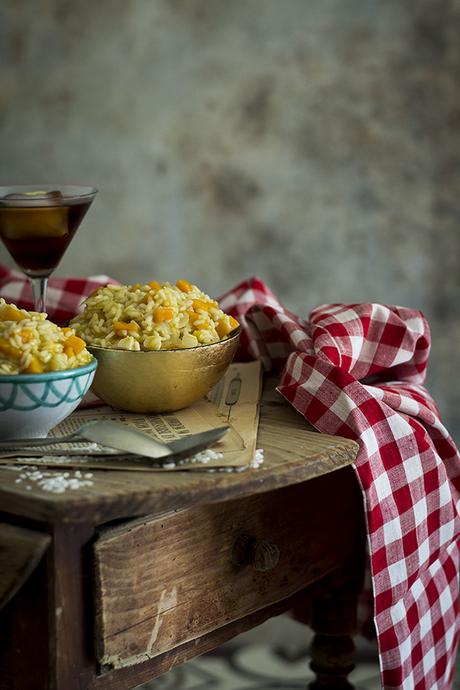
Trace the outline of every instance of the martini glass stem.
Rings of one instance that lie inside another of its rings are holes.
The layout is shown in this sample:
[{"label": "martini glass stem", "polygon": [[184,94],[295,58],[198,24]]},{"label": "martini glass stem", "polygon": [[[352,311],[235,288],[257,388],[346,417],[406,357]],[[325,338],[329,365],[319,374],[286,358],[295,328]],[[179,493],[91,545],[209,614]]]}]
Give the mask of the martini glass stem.
[{"label": "martini glass stem", "polygon": [[35,278],[30,278],[32,289],[33,294],[34,306],[35,311],[40,312],[46,312],[46,297],[48,281],[48,277],[37,277]]}]

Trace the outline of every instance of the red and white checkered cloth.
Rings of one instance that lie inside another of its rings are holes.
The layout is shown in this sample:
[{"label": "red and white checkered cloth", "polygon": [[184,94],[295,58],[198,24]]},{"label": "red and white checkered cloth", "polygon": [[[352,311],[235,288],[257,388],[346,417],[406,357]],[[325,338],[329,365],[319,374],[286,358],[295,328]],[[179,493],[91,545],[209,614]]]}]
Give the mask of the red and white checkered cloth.
[{"label": "red and white checkered cloth", "polygon": [[[115,284],[119,282],[104,275],[87,278],[62,278],[52,276],[49,280],[47,294],[48,315],[51,320],[61,325],[67,322],[79,311],[81,303],[95,289],[109,283]],[[7,301],[29,310],[33,309],[33,300],[31,287],[29,282],[22,273],[0,265],[0,296]]]},{"label": "red and white checkered cloth", "polygon": [[312,311],[307,321],[287,311],[260,280],[252,279],[239,285],[220,299],[221,307],[237,318],[243,325],[242,347],[244,354],[261,359],[267,369],[275,368],[281,371],[279,391],[319,431],[355,439],[361,446],[354,467],[364,495],[374,603],[374,619],[379,647],[382,683],[384,689],[425,690],[447,690],[451,685],[458,635],[460,458],[454,443],[442,423],[436,406],[423,385],[430,347],[429,327],[422,313],[404,308],[377,304],[323,305]]},{"label": "red and white checkered cloth", "polygon": [[[240,284],[221,298],[219,305],[242,323],[241,358],[260,358],[266,370],[274,368],[281,372],[279,391],[318,431],[357,439],[361,447],[354,466],[364,497],[374,604],[374,619],[379,647],[382,685],[387,690],[448,690],[451,686],[458,637],[460,458],[431,397],[423,386],[430,346],[429,326],[421,313],[406,308],[376,304],[326,305],[314,309],[307,321],[287,310],[261,280],[254,278]],[[99,285],[114,281],[104,276],[84,280],[50,279],[49,318],[64,321],[75,313],[82,298]],[[31,296],[24,299],[24,280],[21,274],[0,268],[0,296],[28,308]]]}]

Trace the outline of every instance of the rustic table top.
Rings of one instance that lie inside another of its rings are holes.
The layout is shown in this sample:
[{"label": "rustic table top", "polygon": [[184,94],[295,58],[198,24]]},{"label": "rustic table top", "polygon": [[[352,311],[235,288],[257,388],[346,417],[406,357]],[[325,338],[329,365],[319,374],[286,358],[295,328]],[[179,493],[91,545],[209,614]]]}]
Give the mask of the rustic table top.
[{"label": "rustic table top", "polygon": [[356,442],[344,438],[317,433],[276,391],[273,380],[269,379],[265,383],[261,406],[257,447],[263,449],[265,461],[261,467],[237,473],[211,473],[204,471],[178,471],[169,473],[93,470],[92,485],[60,494],[51,493],[34,484],[31,490],[26,489],[27,482],[15,483],[19,472],[4,468],[0,468],[0,510],[16,515],[47,522],[88,522],[99,524],[112,520],[179,509],[199,503],[207,503],[245,496],[304,481],[351,464],[356,457],[359,448]]}]

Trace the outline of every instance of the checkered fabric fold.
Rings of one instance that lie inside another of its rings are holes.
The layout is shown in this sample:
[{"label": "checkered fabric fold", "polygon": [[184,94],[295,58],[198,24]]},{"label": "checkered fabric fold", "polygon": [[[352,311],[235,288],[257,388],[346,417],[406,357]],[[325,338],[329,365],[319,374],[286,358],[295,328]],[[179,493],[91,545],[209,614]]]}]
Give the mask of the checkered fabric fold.
[{"label": "checkered fabric fold", "polygon": [[[47,293],[48,317],[60,325],[65,323],[79,311],[83,300],[98,287],[111,283],[115,284],[119,282],[104,275],[85,278],[65,278],[53,276],[49,279]],[[33,300],[31,287],[29,281],[25,279],[23,274],[0,265],[0,296],[7,301],[29,310],[33,309]]]},{"label": "checkered fabric fold", "polygon": [[401,307],[376,304],[324,305],[312,311],[307,321],[287,311],[261,280],[255,278],[242,283],[221,298],[220,306],[241,321],[243,327],[242,354],[261,359],[266,369],[274,368],[282,372],[278,391],[319,431],[355,439],[361,446],[354,466],[364,497],[374,604],[374,620],[379,648],[382,684],[385,689],[425,690],[445,690],[451,687],[458,636],[458,608],[460,459],[455,445],[442,423],[435,404],[423,386],[430,347],[430,336],[427,322],[421,313]]},{"label": "checkered fabric fold", "polygon": [[[279,392],[319,431],[355,439],[361,447],[354,468],[364,496],[376,628],[383,687],[387,690],[448,690],[451,686],[458,637],[460,460],[456,447],[442,423],[436,406],[423,385],[430,347],[429,327],[422,313],[404,308],[377,304],[323,305],[312,311],[307,321],[287,310],[261,280],[252,277],[221,297],[219,305],[242,323],[240,358],[260,358],[266,370],[274,369],[280,372]],[[83,298],[98,286],[118,282],[103,276],[85,279],[50,278],[49,317],[61,323],[75,315]],[[32,300],[22,274],[0,267],[0,296],[28,309]]]}]

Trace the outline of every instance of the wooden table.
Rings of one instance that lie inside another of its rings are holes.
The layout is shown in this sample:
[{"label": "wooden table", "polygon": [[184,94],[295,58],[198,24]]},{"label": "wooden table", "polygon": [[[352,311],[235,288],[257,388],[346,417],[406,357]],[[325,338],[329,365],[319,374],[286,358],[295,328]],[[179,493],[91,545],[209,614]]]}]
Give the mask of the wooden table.
[{"label": "wooden table", "polygon": [[356,595],[361,585],[364,536],[361,493],[350,465],[359,447],[353,441],[315,433],[292,408],[283,403],[269,382],[264,390],[258,441],[266,456],[263,467],[239,473],[147,473],[94,471],[94,486],[59,494],[25,489],[24,483],[15,483],[17,472],[0,468],[0,603],[0,690],[125,690],[153,678],[284,611],[293,610],[315,630],[311,665],[318,677],[310,688],[351,688],[346,679],[352,664]]}]

